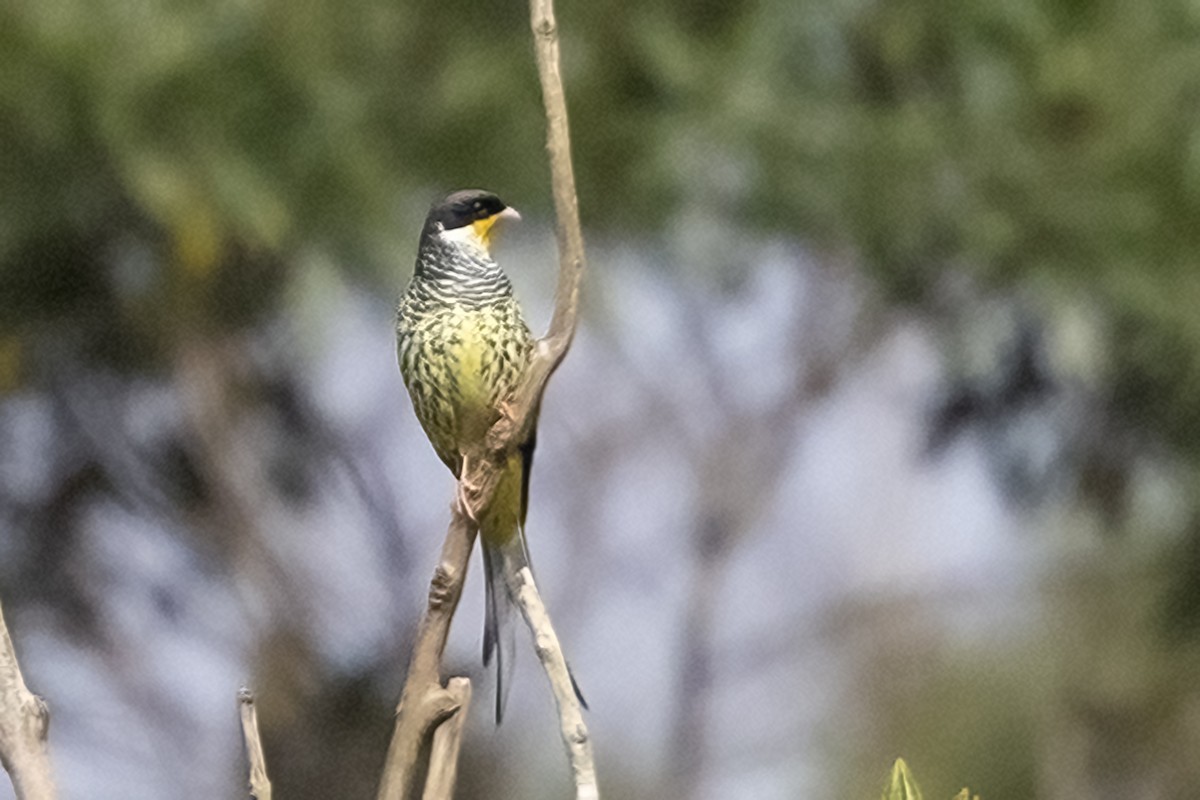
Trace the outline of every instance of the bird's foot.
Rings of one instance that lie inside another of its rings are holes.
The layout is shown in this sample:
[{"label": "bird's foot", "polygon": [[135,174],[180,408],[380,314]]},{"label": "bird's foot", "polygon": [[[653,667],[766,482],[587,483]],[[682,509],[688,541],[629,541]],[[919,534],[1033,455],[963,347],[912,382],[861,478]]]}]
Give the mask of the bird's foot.
[{"label": "bird's foot", "polygon": [[477,494],[477,488],[464,479],[459,480],[457,487],[457,500],[458,506],[461,511],[472,523],[477,524],[479,520],[475,511],[472,496]]},{"label": "bird's foot", "polygon": [[500,448],[513,437],[516,423],[516,406],[511,400],[503,400],[496,405],[497,418],[489,430],[486,443],[489,448],[495,450]]},{"label": "bird's foot", "polygon": [[457,499],[458,505],[464,515],[473,523],[477,525],[479,521],[475,508],[474,498],[478,497],[478,488],[470,478],[472,462],[464,452],[462,456],[460,475],[457,486]]}]

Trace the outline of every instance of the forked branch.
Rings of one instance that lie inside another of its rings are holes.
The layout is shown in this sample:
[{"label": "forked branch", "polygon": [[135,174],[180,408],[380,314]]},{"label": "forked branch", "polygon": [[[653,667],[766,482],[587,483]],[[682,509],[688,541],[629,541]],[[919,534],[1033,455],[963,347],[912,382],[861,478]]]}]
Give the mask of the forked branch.
[{"label": "forked branch", "polygon": [[440,666],[452,619],[460,597],[477,528],[456,504],[451,511],[451,520],[439,563],[432,580],[425,611],[421,620],[396,714],[394,729],[377,796],[378,800],[404,800],[413,796],[414,780],[421,770],[419,761],[423,745],[436,726],[460,709],[461,700],[441,685]]},{"label": "forked branch", "polygon": [[[547,149],[551,169],[559,260],[554,312],[547,332],[538,342],[523,381],[489,433],[481,452],[464,454],[472,470],[462,477],[463,494],[473,509],[487,508],[494,493],[502,465],[531,432],[548,380],[568,352],[577,325],[580,283],[586,266],[571,157],[567,113],[561,75],[557,29],[552,0],[531,0],[531,21],[547,124]],[[463,509],[456,505],[419,628],[397,714],[377,800],[404,800],[412,796],[422,748],[436,727],[456,713],[463,702],[441,684],[440,665],[449,629],[461,592],[477,529]],[[579,772],[575,755],[571,758],[579,788]]]}]

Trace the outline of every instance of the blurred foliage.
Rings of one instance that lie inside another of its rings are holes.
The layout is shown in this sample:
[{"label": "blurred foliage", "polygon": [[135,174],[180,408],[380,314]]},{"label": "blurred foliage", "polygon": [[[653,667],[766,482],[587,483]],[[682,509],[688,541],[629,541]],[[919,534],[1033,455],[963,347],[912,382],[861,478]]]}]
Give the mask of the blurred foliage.
[{"label": "blurred foliage", "polygon": [[[1118,797],[1134,796],[1147,775],[1162,776],[1155,784],[1162,797],[1190,797],[1200,771],[1194,759],[1179,756],[1193,748],[1191,696],[1198,652],[1163,639],[1154,622],[1175,571],[1154,548],[1134,539],[1097,548],[1045,570],[1040,586],[1024,586],[1017,597],[999,595],[995,586],[973,600],[940,596],[946,589],[849,605],[838,627],[856,631],[862,645],[855,695],[841,711],[860,723],[846,746],[832,748],[847,794],[864,795],[874,789],[870,766],[899,746],[921,766],[922,782],[944,796],[966,775],[983,797],[1092,797],[1111,790]],[[977,643],[968,646],[930,620],[950,606],[970,620],[975,605],[1005,609],[1019,621],[1007,634],[971,625]]]},{"label": "blurred foliage", "polygon": [[[1123,418],[1194,459],[1199,456],[1200,323],[1192,310],[1198,298],[1197,95],[1200,91],[1200,16],[1187,0],[1021,0],[1003,4],[930,0],[722,3],[700,0],[638,4],[565,0],[560,7],[582,206],[591,229],[656,231],[681,213],[697,210],[722,224],[785,233],[859,252],[887,298],[926,303],[947,272],[972,273],[982,286],[1024,285],[1054,296],[1088,297],[1106,322],[1111,403]],[[277,0],[113,3],[15,0],[0,11],[0,312],[0,386],[14,387],[33,358],[21,337],[46,324],[92,331],[88,345],[135,369],[149,365],[179,327],[246,323],[271,310],[298,257],[316,254],[391,293],[402,278],[420,210],[404,203],[457,185],[488,185],[538,211],[548,210],[540,110],[524,5],[364,0],[286,4]]]},{"label": "blurred foliage", "polygon": [[[850,254],[885,302],[980,329],[988,322],[946,286],[965,276],[977,297],[1027,297],[1050,335],[1085,317],[1086,365],[1065,376],[1085,383],[1098,409],[1071,410],[1092,433],[1073,458],[1082,497],[1112,503],[1114,526],[1141,524],[1119,514],[1137,452],[1163,450],[1192,484],[1200,461],[1200,272],[1196,268],[1200,229],[1200,7],[1189,0],[800,0],[658,0],[632,5],[614,0],[558,0],[581,207],[589,231],[633,238],[695,231],[680,222],[698,218],[721,238],[784,235]],[[335,269],[389,297],[405,279],[424,202],[450,187],[486,185],[535,215],[550,210],[540,105],[524,5],[442,0],[314,0],[299,4],[273,0],[10,0],[0,6],[0,394],[53,386],[68,468],[30,536],[51,560],[62,560],[78,498],[112,487],[101,457],[114,448],[84,437],[69,365],[112,372],[130,383],[174,370],[187,342],[260,328],[280,314],[296,277],[311,265]],[[1006,381],[968,381],[948,398],[932,439],[967,423],[998,431],[1014,407],[1042,401],[1063,383],[1062,359],[1039,362],[1027,336],[1018,336]],[[1200,512],[1192,508],[1170,608],[1176,622],[1200,622]],[[996,697],[989,731],[1017,761],[1031,762],[1016,732],[1028,731],[1030,711],[1009,701],[1023,679],[998,664],[990,675],[1013,691]],[[204,485],[183,436],[167,450],[179,495],[204,499]],[[975,772],[994,796],[1031,796],[1033,776],[1001,765],[1009,784]],[[248,386],[238,396],[286,419],[293,395]],[[941,730],[948,750],[966,734],[898,703],[901,718]],[[81,606],[70,617],[85,620],[87,603],[49,579],[43,591]],[[1012,482],[1037,488],[1037,474]]]},{"label": "blurred foliage", "polygon": [[[842,711],[858,722],[846,746],[832,745],[828,757],[837,763],[846,794],[863,796],[877,787],[870,766],[899,747],[921,767],[922,782],[937,794],[949,794],[968,775],[973,786],[986,797],[1038,797],[1045,791],[1036,770],[1046,756],[1040,728],[1042,714],[1054,692],[1059,657],[1078,665],[1090,640],[1082,635],[1074,642],[1080,653],[1062,653],[1048,644],[1042,631],[1022,629],[998,642],[996,637],[970,645],[946,636],[930,620],[937,612],[904,594],[874,603],[851,603],[839,612],[838,628],[857,631],[864,648],[855,656],[860,672],[855,679],[856,691]],[[992,596],[983,602],[1002,604]]]}]

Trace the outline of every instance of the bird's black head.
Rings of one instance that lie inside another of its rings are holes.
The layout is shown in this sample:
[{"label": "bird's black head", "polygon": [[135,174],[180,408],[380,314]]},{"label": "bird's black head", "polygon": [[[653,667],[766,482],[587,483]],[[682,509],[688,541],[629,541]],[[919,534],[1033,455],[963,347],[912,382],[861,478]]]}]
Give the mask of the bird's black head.
[{"label": "bird's black head", "polygon": [[497,222],[506,219],[519,219],[520,215],[513,209],[509,207],[494,194],[483,190],[462,190],[453,193],[432,207],[427,217],[422,237],[423,242],[435,237],[478,248],[489,253]]},{"label": "bird's black head", "polygon": [[444,230],[454,230],[497,216],[506,210],[507,206],[496,194],[482,190],[469,189],[454,192],[432,207],[427,218],[427,225],[437,222],[441,224]]}]

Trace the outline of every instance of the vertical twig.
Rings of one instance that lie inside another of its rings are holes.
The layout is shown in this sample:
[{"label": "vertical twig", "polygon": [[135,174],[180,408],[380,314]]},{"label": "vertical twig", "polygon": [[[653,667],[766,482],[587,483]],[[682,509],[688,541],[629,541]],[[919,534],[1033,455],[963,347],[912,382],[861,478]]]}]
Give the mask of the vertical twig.
[{"label": "vertical twig", "polygon": [[238,694],[242,730],[248,764],[249,786],[251,796],[257,800],[271,800],[272,790],[266,769],[265,758],[261,742],[253,693],[246,687],[242,687]]},{"label": "vertical twig", "polygon": [[582,710],[558,639],[534,582],[531,570],[527,567],[520,570],[516,575],[508,576],[510,592],[516,599],[527,625],[533,633],[537,655],[549,680],[559,714],[560,732],[566,749],[578,800],[598,800],[599,795],[589,734],[582,716]]},{"label": "vertical twig", "polygon": [[422,800],[452,800],[456,783],[459,754],[472,691],[469,679],[455,676],[448,681],[446,691],[458,704],[458,710],[437,727],[434,733],[428,773]]},{"label": "vertical twig", "polygon": [[0,762],[11,778],[18,800],[55,800],[57,793],[49,756],[47,742],[49,719],[48,708],[42,699],[28,690],[23,678],[12,641],[0,607]]},{"label": "vertical twig", "polygon": [[547,123],[547,150],[551,171],[560,269],[555,298],[555,307],[546,339],[553,339],[552,345],[561,349],[558,360],[564,356],[575,331],[579,290],[585,265],[584,247],[571,154],[568,118],[561,73],[558,33],[552,0],[531,0],[531,25]]},{"label": "vertical twig", "polygon": [[479,474],[468,483],[477,489],[470,495],[475,508],[485,507],[477,501],[490,497],[501,467],[517,444],[528,440],[548,379],[565,357],[575,334],[579,311],[579,294],[586,263],[571,154],[568,119],[561,73],[558,33],[552,0],[530,0],[532,29],[547,126],[547,152],[551,173],[559,263],[554,309],[547,331],[537,342],[525,379],[515,392],[506,414],[490,430],[483,459],[475,459]]}]

